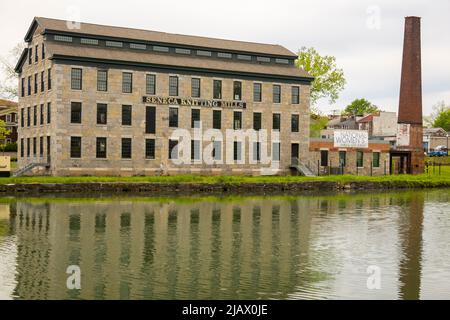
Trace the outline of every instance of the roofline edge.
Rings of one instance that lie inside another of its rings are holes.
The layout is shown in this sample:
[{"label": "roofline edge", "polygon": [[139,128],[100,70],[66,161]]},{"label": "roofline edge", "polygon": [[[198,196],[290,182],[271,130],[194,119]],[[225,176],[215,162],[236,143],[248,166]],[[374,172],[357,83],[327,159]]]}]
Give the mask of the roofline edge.
[{"label": "roofline edge", "polygon": [[[230,50],[211,47],[204,47],[192,45],[179,44],[168,42],[161,42],[138,39],[120,37],[116,37],[100,35],[81,33],[76,32],[64,31],[52,29],[45,29],[43,34],[56,34],[72,36],[77,37],[95,37],[102,40],[108,39],[112,40],[128,42],[139,42],[154,43],[158,45],[175,46],[184,47],[194,49],[199,49],[217,51],[229,51],[235,53],[250,54],[257,55],[268,56],[287,59],[298,59],[298,55],[296,55],[293,51],[291,55],[274,54],[268,53],[256,52],[240,50]],[[291,51],[289,49],[282,47],[288,51]]]},{"label": "roofline edge", "polygon": [[189,67],[182,67],[178,66],[144,63],[129,61],[113,60],[93,58],[76,57],[64,55],[54,54],[51,59],[53,60],[70,61],[86,63],[100,63],[114,65],[120,65],[140,67],[150,67],[162,69],[169,69],[182,71],[184,72],[191,71],[203,73],[223,74],[228,75],[238,76],[240,75],[249,77],[262,78],[269,78],[286,81],[289,80],[302,83],[308,84],[310,85],[314,80],[314,78],[289,76],[285,75],[278,75],[263,73],[239,72],[224,70],[212,69]]}]

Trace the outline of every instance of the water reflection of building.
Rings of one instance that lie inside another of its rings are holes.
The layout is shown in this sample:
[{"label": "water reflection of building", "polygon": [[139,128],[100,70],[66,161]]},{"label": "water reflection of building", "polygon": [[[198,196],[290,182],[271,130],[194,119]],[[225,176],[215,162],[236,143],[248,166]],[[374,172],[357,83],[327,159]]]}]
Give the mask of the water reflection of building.
[{"label": "water reflection of building", "polygon": [[15,205],[7,203],[0,203],[0,300],[12,299],[15,283],[15,267],[17,251],[17,247],[15,244],[14,237],[11,232],[10,215],[15,213]]},{"label": "water reflection of building", "polygon": [[[325,298],[337,287],[351,283],[338,283],[354,271],[361,280],[361,285],[353,288],[358,295],[371,297],[365,286],[367,264],[374,261],[360,261],[359,270],[348,269],[348,257],[337,236],[347,236],[346,243],[363,239],[365,248],[394,252],[390,258],[399,272],[390,279],[384,279],[395,287],[383,289],[392,291],[395,297],[404,297],[418,290],[416,270],[421,270],[421,257],[416,258],[417,248],[421,247],[417,215],[423,200],[411,196],[393,197],[389,195],[368,195],[355,197],[279,199],[247,199],[214,202],[128,201],[61,201],[43,202],[17,201],[17,212],[12,221],[17,238],[18,251],[16,296],[28,299],[50,299],[71,298],[94,299],[213,299],[296,298],[300,297]],[[66,268],[70,265],[80,265],[82,273],[82,288],[79,292],[66,290]],[[355,225],[347,223],[368,208],[377,214],[364,214]],[[408,218],[401,207],[409,203],[415,208]],[[385,238],[386,234],[401,241],[400,245]],[[399,220],[398,225],[390,225],[391,220]],[[408,223],[414,224],[411,228],[407,228]],[[359,244],[355,242],[352,246],[357,248]]]},{"label": "water reflection of building", "polygon": [[[116,203],[104,202],[73,203],[69,202],[42,203],[18,202],[15,229],[19,243],[18,272],[16,295],[24,298],[41,299],[54,299],[65,297],[89,299],[100,298],[167,298],[184,299],[252,297],[255,291],[262,297],[269,297],[272,292],[279,292],[282,297],[292,291],[297,281],[295,273],[303,252],[307,252],[309,220],[305,220],[309,214],[296,214],[302,210],[297,202],[249,200],[241,203],[233,202],[172,203],[120,201]],[[66,267],[74,264],[80,266],[82,271],[82,289],[79,293],[66,291]]]}]

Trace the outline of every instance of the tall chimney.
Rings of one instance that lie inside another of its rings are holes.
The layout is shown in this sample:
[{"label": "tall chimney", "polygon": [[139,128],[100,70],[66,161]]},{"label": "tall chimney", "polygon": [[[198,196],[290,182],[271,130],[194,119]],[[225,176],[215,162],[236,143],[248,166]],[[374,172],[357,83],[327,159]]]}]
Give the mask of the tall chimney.
[{"label": "tall chimney", "polygon": [[413,124],[418,124],[422,125],[422,97],[421,62],[421,32],[420,17],[406,17],[405,20],[404,46],[403,51],[403,58],[401,78],[400,97],[399,106],[398,123]]},{"label": "tall chimney", "polygon": [[422,105],[422,90],[421,67],[421,21],[420,17],[405,17],[405,26],[403,56],[400,91],[398,119],[398,124],[397,143],[396,150],[403,153],[403,162],[407,168],[406,172],[413,174],[420,174],[424,172],[423,128]]}]

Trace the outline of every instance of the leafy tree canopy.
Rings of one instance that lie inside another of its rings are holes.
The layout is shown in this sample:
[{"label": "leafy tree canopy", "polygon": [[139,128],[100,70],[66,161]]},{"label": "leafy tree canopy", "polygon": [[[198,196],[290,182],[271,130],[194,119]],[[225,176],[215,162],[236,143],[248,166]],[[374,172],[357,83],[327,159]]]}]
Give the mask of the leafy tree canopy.
[{"label": "leafy tree canopy", "polygon": [[[6,127],[6,123],[2,120],[0,120],[0,141],[5,141],[5,140],[10,133],[10,132]],[[4,144],[0,144],[0,150],[3,150],[5,146]]]},{"label": "leafy tree canopy", "polygon": [[[429,116],[425,117],[424,118],[424,122],[427,127],[432,127],[436,128],[441,127],[444,129],[445,125],[446,113],[450,108],[450,105],[446,105],[445,101],[440,101],[433,105],[431,114]],[[450,129],[445,129],[445,130],[449,131]],[[439,121],[437,121],[438,119],[439,117]]]},{"label": "leafy tree canopy", "polygon": [[448,132],[450,131],[450,108],[448,105],[448,107],[440,112],[437,116],[433,123],[433,127],[436,128],[441,128]]},{"label": "leafy tree canopy", "polygon": [[379,109],[379,108],[367,100],[363,98],[359,99],[355,99],[352,103],[347,106],[343,112],[344,115],[362,116],[366,114],[374,113],[380,110]]},{"label": "leafy tree canopy", "polygon": [[19,59],[25,47],[25,43],[19,43],[13,48],[9,52],[8,56],[4,57],[0,56],[0,97],[11,100],[16,100],[18,97],[18,76],[13,68]]},{"label": "leafy tree canopy", "polygon": [[311,115],[310,124],[310,137],[315,138],[319,138],[320,136],[320,131],[326,128],[329,121],[328,117],[321,114],[316,113],[312,113]]},{"label": "leafy tree canopy", "polygon": [[313,48],[302,47],[299,51],[297,60],[296,61],[296,66],[302,68],[315,78],[311,87],[311,105],[315,105],[318,100],[322,98],[328,98],[330,104],[334,103],[339,97],[340,92],[344,89],[346,82],[343,70],[338,68],[336,64],[336,58],[333,56],[322,56]]}]

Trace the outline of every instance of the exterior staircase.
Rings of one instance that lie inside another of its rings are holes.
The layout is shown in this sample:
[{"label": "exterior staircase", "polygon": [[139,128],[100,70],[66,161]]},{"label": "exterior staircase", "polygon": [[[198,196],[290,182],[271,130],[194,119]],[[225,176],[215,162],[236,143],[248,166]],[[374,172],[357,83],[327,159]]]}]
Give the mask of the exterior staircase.
[{"label": "exterior staircase", "polygon": [[297,158],[292,158],[291,164],[290,168],[293,169],[297,170],[300,174],[308,177],[312,177],[316,176],[313,171],[304,164],[300,162],[301,161]]},{"label": "exterior staircase", "polygon": [[43,163],[33,162],[35,163],[31,163],[20,169],[15,171],[13,175],[15,177],[19,177],[37,167],[44,167],[48,168],[49,167],[49,163]]}]

